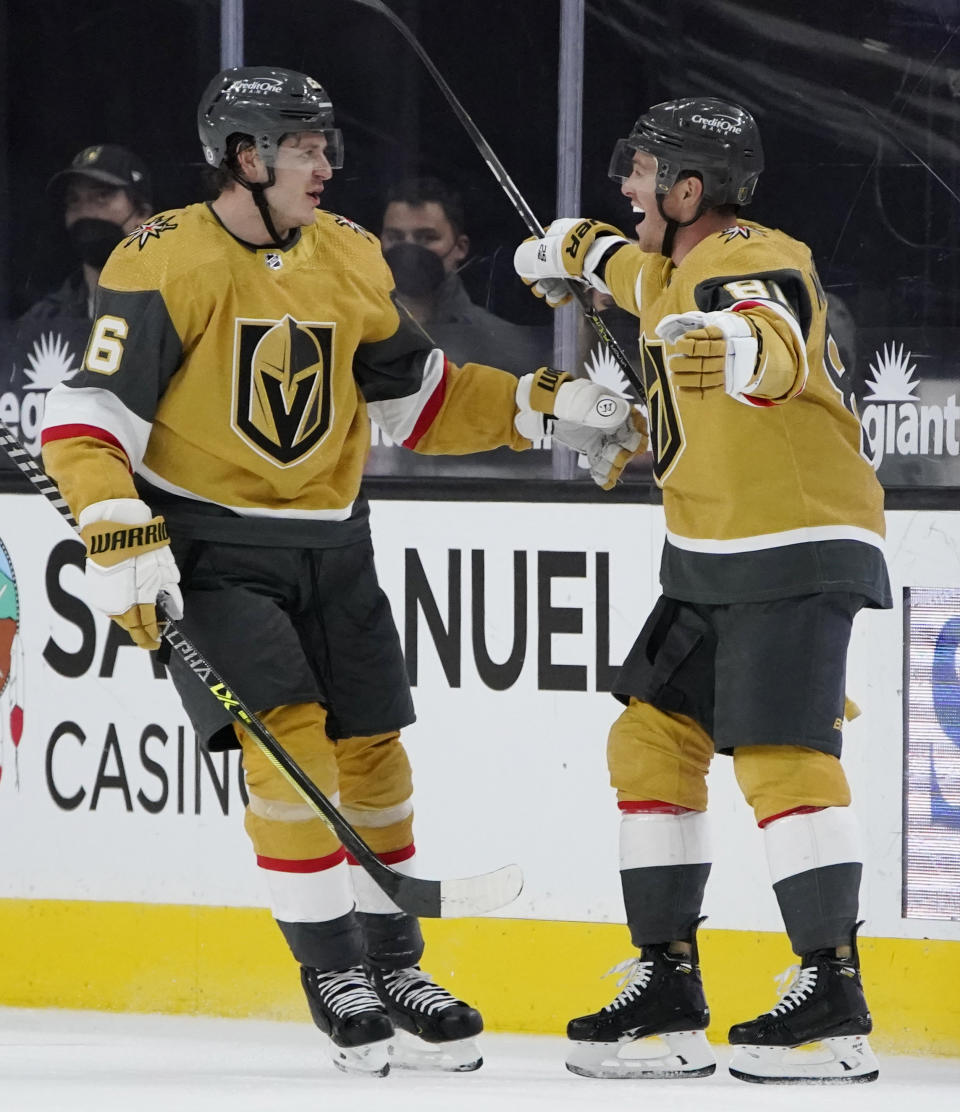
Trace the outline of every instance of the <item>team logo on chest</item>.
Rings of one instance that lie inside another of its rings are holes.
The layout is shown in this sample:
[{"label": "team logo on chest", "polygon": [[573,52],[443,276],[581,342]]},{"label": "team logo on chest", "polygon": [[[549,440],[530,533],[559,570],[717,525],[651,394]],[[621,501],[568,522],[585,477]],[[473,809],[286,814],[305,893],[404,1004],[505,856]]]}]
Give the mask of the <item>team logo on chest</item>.
[{"label": "team logo on chest", "polygon": [[662,482],[676,461],[684,445],[683,431],[672,388],[667,371],[663,343],[658,341],[648,341],[643,334],[640,339],[640,350],[642,362],[642,374],[647,390],[650,437],[653,460],[653,470],[657,479]]},{"label": "team logo on chest", "polygon": [[299,322],[287,315],[281,321],[237,320],[236,325],[232,422],[234,430],[259,454],[281,468],[294,465],[311,453],[323,440],[331,427],[333,415],[332,378],[333,324]]}]

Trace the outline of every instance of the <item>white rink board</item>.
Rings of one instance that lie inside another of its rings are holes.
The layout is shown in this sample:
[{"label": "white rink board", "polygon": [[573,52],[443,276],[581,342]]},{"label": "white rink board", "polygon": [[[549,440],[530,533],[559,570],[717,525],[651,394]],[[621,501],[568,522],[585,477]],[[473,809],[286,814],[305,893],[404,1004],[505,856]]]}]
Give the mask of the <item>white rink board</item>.
[{"label": "white rink board", "polygon": [[[449,628],[449,569],[460,563],[460,591],[453,596],[462,623],[444,649],[448,670],[460,662],[457,686],[451,685],[421,608],[417,609],[417,724],[404,733],[414,763],[420,872],[431,876],[465,875],[516,860],[526,872],[525,892],[502,916],[583,921],[623,921],[616,864],[618,814],[605,772],[605,735],[620,705],[597,689],[596,597],[609,568],[609,655],[599,666],[622,660],[658,591],[657,573],[664,518],[656,506],[379,502],[372,509],[380,581],[391,597],[402,639],[406,628],[405,597],[420,565],[443,624]],[[0,535],[13,564],[21,607],[23,736],[15,759],[8,723],[13,684],[0,699],[5,736],[0,754],[0,837],[5,851],[0,896],[39,899],[82,899],[261,907],[264,898],[242,826],[236,755],[230,757],[226,816],[204,765],[196,792],[192,733],[168,680],[155,678],[147,654],[123,646],[104,662],[109,622],[98,618],[85,637],[81,571],[70,563],[55,573],[69,535],[57,514],[39,496],[0,495]],[[861,614],[851,649],[848,690],[865,712],[845,732],[845,761],[868,846],[863,912],[869,936],[960,939],[960,922],[901,919],[902,625],[899,603],[903,586],[951,586],[960,582],[960,513],[888,513],[889,549],[897,610]],[[705,902],[711,928],[781,930],[779,914],[767,881],[760,836],[735,786],[730,760],[718,758],[711,776],[711,813],[718,851]],[[526,639],[518,644],[523,666],[505,690],[493,690],[482,681],[474,653],[472,569],[474,551],[481,553],[485,579],[484,636],[488,657],[502,665],[514,646],[514,552],[526,553]],[[538,690],[538,672],[555,684],[558,666],[572,667],[585,690]],[[228,680],[230,661],[213,661]]]}]

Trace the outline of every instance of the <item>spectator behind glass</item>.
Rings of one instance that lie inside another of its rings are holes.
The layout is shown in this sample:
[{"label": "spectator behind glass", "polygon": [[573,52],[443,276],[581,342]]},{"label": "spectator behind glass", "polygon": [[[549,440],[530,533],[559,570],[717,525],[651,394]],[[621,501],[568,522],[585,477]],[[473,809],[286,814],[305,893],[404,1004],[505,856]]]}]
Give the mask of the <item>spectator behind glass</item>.
[{"label": "spectator behind glass", "polygon": [[396,284],[395,299],[455,363],[474,362],[502,367],[518,375],[552,361],[551,330],[522,326],[501,319],[471,300],[458,273],[469,255],[470,241],[464,230],[463,204],[458,194],[438,179],[425,177],[405,180],[390,189],[382,221],[381,239],[384,255],[391,268]]},{"label": "spectator behind glass", "polygon": [[75,156],[68,167],[53,176],[47,186],[48,195],[61,211],[73,251],[80,263],[60,288],[42,297],[29,308],[22,319],[29,321],[68,317],[88,319],[92,317],[93,298],[100,272],[114,247],[153,213],[151,180],[147,166],[138,156],[120,145],[103,144],[86,147]]}]

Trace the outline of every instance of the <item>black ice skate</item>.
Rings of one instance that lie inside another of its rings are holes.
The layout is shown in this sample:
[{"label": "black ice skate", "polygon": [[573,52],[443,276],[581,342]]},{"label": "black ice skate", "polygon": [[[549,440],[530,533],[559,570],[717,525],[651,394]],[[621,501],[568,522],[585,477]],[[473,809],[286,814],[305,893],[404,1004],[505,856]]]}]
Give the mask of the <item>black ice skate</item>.
[{"label": "black ice skate", "polygon": [[314,1023],[331,1039],[333,1063],[344,1072],[383,1076],[389,1072],[388,1052],[394,1029],[387,1012],[361,965],[341,971],[323,971],[302,965],[301,979]]},{"label": "black ice skate", "polygon": [[397,970],[369,969],[370,978],[396,1029],[397,1035],[391,1048],[391,1063],[396,1067],[417,1069],[427,1068],[453,1072],[466,1072],[478,1069],[483,1063],[475,1038],[484,1028],[480,1013],[436,983],[416,966]]},{"label": "black ice skate", "polygon": [[878,1076],[878,1064],[866,1038],[873,1026],[862,988],[855,936],[852,957],[839,959],[833,949],[815,951],[805,955],[776,1007],[752,1021],[733,1026],[728,1039],[735,1047],[729,1072],[741,1080],[762,1083],[837,1083],[874,1081]]},{"label": "black ice skate", "polygon": [[643,946],[639,957],[617,965],[610,973],[623,972],[622,988],[615,1000],[598,1012],[570,1020],[566,1036],[575,1043],[567,1054],[566,1067],[573,1073],[590,1077],[656,1079],[706,1076],[715,1072],[715,1058],[704,1033],[710,1019],[705,1000],[697,957],[669,953],[667,944]]}]

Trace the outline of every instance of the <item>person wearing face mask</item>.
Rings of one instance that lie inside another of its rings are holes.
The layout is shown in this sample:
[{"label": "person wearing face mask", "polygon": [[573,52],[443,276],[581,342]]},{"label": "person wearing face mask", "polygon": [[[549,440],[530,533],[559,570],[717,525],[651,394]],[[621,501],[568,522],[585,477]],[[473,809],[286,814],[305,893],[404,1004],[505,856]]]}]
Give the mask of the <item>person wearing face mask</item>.
[{"label": "person wearing face mask", "polygon": [[86,147],[73,158],[68,167],[53,176],[47,186],[48,195],[62,208],[64,223],[73,253],[80,263],[59,288],[43,296],[29,308],[21,320],[30,322],[60,318],[91,319],[94,293],[101,272],[112,250],[153,212],[151,197],[152,190],[150,173],[144,161],[125,147],[111,144],[99,144]]},{"label": "person wearing face mask", "polygon": [[396,284],[394,297],[398,304],[454,361],[470,361],[497,366],[522,376],[531,366],[551,359],[551,331],[515,324],[498,317],[472,301],[459,274],[469,258],[470,240],[464,230],[463,204],[458,194],[437,178],[425,177],[404,180],[390,189],[382,220],[381,243]]}]

